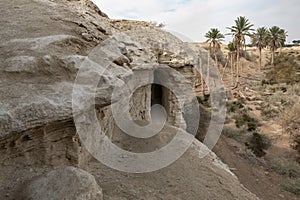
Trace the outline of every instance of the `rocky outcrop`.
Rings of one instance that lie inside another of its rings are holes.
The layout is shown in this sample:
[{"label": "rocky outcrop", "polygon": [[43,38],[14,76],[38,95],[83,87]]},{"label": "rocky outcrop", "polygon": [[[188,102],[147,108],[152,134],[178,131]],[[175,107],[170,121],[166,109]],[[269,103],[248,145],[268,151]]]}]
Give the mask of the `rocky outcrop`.
[{"label": "rocky outcrop", "polygon": [[102,200],[103,198],[102,189],[98,185],[94,177],[89,173],[83,170],[72,167],[66,167],[58,170],[54,170],[42,176],[35,178],[27,183],[25,187],[21,189],[21,192],[17,195],[16,199],[23,200],[49,200],[47,199],[60,200],[64,199],[67,200]]},{"label": "rocky outcrop", "polygon": [[[1,100],[0,117],[0,151],[3,156],[0,160],[4,162],[17,158],[28,164],[74,164],[79,163],[81,147],[76,137],[76,131],[72,120],[71,97],[74,80],[78,69],[78,65],[88,53],[90,49],[108,36],[109,28],[105,28],[105,24],[99,19],[104,18],[95,11],[76,2],[58,1],[1,1],[1,11],[8,21],[3,21],[6,28],[1,31],[0,53],[1,89],[0,96]],[[68,7],[74,7],[73,11]]]},{"label": "rocky outcrop", "polygon": [[[125,33],[121,33],[110,24],[115,24],[95,10],[85,6],[86,1],[34,1],[16,6],[14,1],[7,2],[5,1],[0,3],[7,8],[3,14],[8,19],[14,19],[15,23],[7,23],[5,31],[1,31],[1,49],[0,62],[1,80],[0,141],[1,147],[0,152],[7,156],[1,157],[0,162],[7,161],[14,157],[25,157],[30,164],[31,162],[50,164],[57,159],[59,163],[80,164],[82,148],[77,141],[75,132],[70,133],[69,128],[72,123],[72,98],[73,86],[78,70],[90,51],[100,43],[101,51],[108,61],[108,76],[96,71],[101,78],[97,89],[96,100],[101,124],[106,134],[111,135],[114,127],[112,123],[108,106],[111,104],[111,95],[117,83],[126,81],[133,73],[148,73],[154,80],[154,69],[162,64],[171,66],[185,73],[188,78],[192,79],[192,61],[180,46],[181,42],[175,37],[153,26],[145,27],[140,27],[140,22],[135,26],[140,28],[128,29]],[[135,120],[147,120],[150,116],[150,109],[151,87],[146,87],[135,92],[136,98],[131,100],[131,114]],[[178,109],[178,101],[171,91],[165,90],[164,95],[164,101],[169,117],[169,122],[175,125],[182,125],[183,121],[182,113]],[[28,140],[22,139],[25,135],[50,135],[47,127],[56,126],[54,134],[60,132],[69,133],[67,138],[64,134],[57,134],[55,141],[61,141],[69,147],[61,147],[58,143],[48,142],[48,136],[35,138],[30,136]],[[53,157],[55,153],[46,149],[75,149],[76,158],[67,154],[58,158]],[[166,77],[181,87],[186,84],[180,77]],[[38,154],[39,158],[30,150],[33,146],[45,153]],[[21,17],[32,10],[31,15],[26,18]],[[100,118],[104,115],[106,120]],[[177,58],[174,54],[178,54]]]},{"label": "rocky outcrop", "polygon": [[[176,89],[183,89],[194,77],[194,67],[198,57],[182,42],[174,36],[146,22],[111,20],[89,1],[43,0],[1,0],[0,5],[3,27],[0,32],[0,97],[1,101],[0,112],[0,166],[0,183],[0,199],[9,199],[17,192],[15,188],[29,181],[29,175],[49,173],[33,182],[24,190],[29,192],[34,186],[37,196],[39,189],[45,194],[52,195],[55,187],[37,189],[40,182],[51,185],[55,181],[62,186],[68,183],[58,175],[72,173],[73,169],[47,173],[54,167],[71,165],[86,168],[95,175],[97,181],[101,182],[100,172],[106,178],[103,187],[104,199],[139,199],[143,198],[164,199],[195,199],[203,196],[203,199],[230,199],[255,199],[257,198],[240,185],[236,177],[210,152],[204,161],[199,158],[200,148],[210,151],[195,139],[191,148],[173,165],[151,175],[143,174],[141,180],[133,174],[120,173],[94,161],[85,148],[74,124],[74,118],[78,113],[73,113],[72,106],[74,94],[91,94],[95,91],[94,104],[84,107],[92,99],[86,99],[75,107],[83,106],[82,110],[95,108],[95,114],[104,134],[119,146],[129,151],[146,152],[162,147],[172,139],[179,127],[188,127],[192,124],[187,123],[187,117],[180,109],[180,102],[189,99],[189,95],[177,96],[167,88],[148,85],[138,88],[129,102],[129,112],[134,121],[142,122],[149,121],[151,117],[151,104],[157,101],[165,107],[168,118],[168,126],[160,133],[165,133],[144,141],[137,141],[117,129],[111,107],[124,98],[122,88],[134,76],[139,77],[144,74],[150,80],[168,79]],[[80,69],[85,63],[92,67],[81,72],[99,80],[93,92],[87,83],[89,79],[78,83],[80,90],[73,91]],[[169,74],[159,75],[159,70],[172,68],[183,76]],[[175,190],[163,189],[165,182],[159,177],[164,177]],[[191,181],[183,177],[189,177],[194,185],[192,191],[185,187]],[[127,187],[113,185],[123,179]],[[93,182],[93,191],[84,191],[90,194],[99,191]],[[15,171],[21,173],[16,182],[14,179]],[[126,157],[121,156],[118,161],[129,162]],[[78,174],[70,177],[70,182],[78,179]],[[95,123],[87,117],[82,123]],[[79,188],[87,188],[79,180]],[[183,136],[191,136],[180,129]],[[33,193],[25,192],[29,199]],[[119,191],[112,192],[110,188],[117,188]],[[1,185],[12,185],[9,188]],[[88,180],[93,179],[87,174]],[[178,173],[182,179],[177,179]],[[176,196],[176,191],[182,191]],[[99,63],[96,67],[92,63]],[[153,93],[160,95],[153,97]],[[152,186],[157,184],[159,188]],[[120,192],[126,190],[126,194]]]}]

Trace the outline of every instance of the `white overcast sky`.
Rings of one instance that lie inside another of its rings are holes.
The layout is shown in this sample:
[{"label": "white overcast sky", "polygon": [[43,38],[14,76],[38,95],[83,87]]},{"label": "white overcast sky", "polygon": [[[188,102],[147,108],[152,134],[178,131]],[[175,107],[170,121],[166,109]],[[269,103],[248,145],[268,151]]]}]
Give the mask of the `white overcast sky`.
[{"label": "white overcast sky", "polygon": [[[300,0],[93,0],[103,12],[113,19],[131,19],[138,20],[162,22],[166,24],[166,29],[181,34],[193,41],[201,42],[205,41],[205,33],[211,28],[219,28],[222,33],[228,33],[227,27],[234,25],[234,20],[239,16],[245,16],[255,25],[254,28],[262,26],[270,27],[276,25],[288,31],[288,43],[295,39],[300,39]],[[232,40],[230,36],[226,36],[226,41]]]}]

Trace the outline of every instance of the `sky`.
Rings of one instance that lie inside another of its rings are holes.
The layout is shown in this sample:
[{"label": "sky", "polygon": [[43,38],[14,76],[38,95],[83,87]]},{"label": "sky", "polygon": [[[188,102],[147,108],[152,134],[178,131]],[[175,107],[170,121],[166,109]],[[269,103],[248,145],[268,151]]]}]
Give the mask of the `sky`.
[{"label": "sky", "polygon": [[[300,39],[300,0],[92,0],[96,5],[112,19],[128,19],[148,21],[152,21],[166,24],[165,30],[169,31],[182,39],[186,41],[203,42],[206,40],[204,36],[211,28],[218,28],[224,34],[230,33],[226,27],[230,27],[234,25],[234,20],[240,16],[245,16],[253,24],[255,29],[262,26],[269,27],[276,25],[286,30],[288,33],[287,43],[291,43],[294,39]],[[232,40],[232,36],[228,35],[225,40],[225,42]]]}]

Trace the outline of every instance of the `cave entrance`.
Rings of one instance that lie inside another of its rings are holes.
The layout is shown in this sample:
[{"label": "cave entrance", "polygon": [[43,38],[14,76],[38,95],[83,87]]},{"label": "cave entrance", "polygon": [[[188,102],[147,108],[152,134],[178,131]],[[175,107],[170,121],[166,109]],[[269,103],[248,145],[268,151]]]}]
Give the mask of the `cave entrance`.
[{"label": "cave entrance", "polygon": [[151,106],[156,105],[154,104],[158,104],[164,106],[163,103],[163,86],[158,84],[152,84],[151,87]]},{"label": "cave entrance", "polygon": [[170,112],[169,105],[169,90],[163,86],[158,84],[152,84],[151,87],[151,107],[156,104],[160,105],[164,108],[167,115],[168,120],[170,116],[169,110]]}]

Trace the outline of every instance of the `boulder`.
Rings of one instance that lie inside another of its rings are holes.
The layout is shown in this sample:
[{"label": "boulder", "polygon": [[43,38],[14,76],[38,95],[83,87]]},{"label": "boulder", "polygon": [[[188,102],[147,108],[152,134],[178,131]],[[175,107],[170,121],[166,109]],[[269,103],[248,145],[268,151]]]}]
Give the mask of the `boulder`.
[{"label": "boulder", "polygon": [[23,200],[63,200],[102,200],[103,198],[102,189],[98,185],[94,177],[89,173],[83,170],[77,168],[71,167],[63,168],[51,171],[44,175],[35,178],[27,183],[20,193],[18,193],[16,199]]}]

